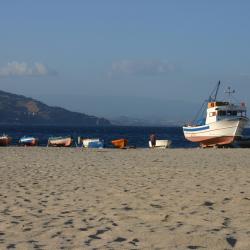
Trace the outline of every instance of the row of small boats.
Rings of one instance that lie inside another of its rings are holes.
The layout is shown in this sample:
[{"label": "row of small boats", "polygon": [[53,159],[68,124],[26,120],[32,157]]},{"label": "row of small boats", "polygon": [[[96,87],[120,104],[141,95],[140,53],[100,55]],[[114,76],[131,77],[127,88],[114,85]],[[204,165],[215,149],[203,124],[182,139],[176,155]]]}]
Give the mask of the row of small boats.
[{"label": "row of small boats", "polygon": [[[59,146],[68,147],[72,145],[73,143],[73,138],[70,136],[65,137],[59,136],[61,137],[52,137],[48,138],[48,146]],[[39,144],[39,140],[37,137],[29,136],[23,136],[18,140],[18,144],[22,146],[36,146]],[[2,134],[4,135],[0,136],[0,146],[7,146],[11,144],[12,142],[12,137],[11,137],[8,135]]]},{"label": "row of small boats", "polygon": [[[73,145],[74,144],[74,140],[72,136],[60,136],[56,137],[52,137],[48,138],[47,146],[56,147],[69,147]],[[104,146],[104,140],[102,140],[98,138],[88,138],[78,137],[78,144],[85,148],[103,148]],[[31,136],[24,136],[19,139],[18,144],[21,146],[37,146],[39,143],[39,139],[35,137]],[[127,139],[121,138],[122,139],[112,140],[111,143],[115,148],[123,149],[128,148],[133,148],[136,146],[129,146],[128,141]],[[170,147],[172,141],[168,140],[156,140],[156,141],[153,146],[151,141],[149,141],[149,147],[152,148],[154,147],[159,148],[166,148]],[[13,139],[9,136],[4,134],[4,135],[0,136],[0,146],[7,146],[11,144]]]}]

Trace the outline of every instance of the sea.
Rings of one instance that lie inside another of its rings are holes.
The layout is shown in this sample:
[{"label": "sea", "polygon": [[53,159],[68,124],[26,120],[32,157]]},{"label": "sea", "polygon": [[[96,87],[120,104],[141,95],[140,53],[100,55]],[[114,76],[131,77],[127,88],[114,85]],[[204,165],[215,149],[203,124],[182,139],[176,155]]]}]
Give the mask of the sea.
[{"label": "sea", "polygon": [[[84,138],[98,138],[104,140],[105,147],[112,148],[111,141],[117,139],[124,138],[128,139],[130,146],[134,146],[138,148],[148,148],[148,143],[150,134],[155,134],[157,139],[168,139],[172,141],[172,148],[191,148],[200,146],[196,143],[192,143],[184,139],[182,128],[180,127],[147,127],[119,126],[97,127],[84,127],[45,126],[19,126],[0,126],[0,135],[4,133],[9,135],[13,138],[12,145],[18,145],[19,139],[23,136],[33,136],[39,138],[39,146],[47,146],[47,142],[49,137],[54,136],[72,136],[77,144],[78,135]],[[246,128],[244,132],[245,135],[250,135],[250,128]]]}]

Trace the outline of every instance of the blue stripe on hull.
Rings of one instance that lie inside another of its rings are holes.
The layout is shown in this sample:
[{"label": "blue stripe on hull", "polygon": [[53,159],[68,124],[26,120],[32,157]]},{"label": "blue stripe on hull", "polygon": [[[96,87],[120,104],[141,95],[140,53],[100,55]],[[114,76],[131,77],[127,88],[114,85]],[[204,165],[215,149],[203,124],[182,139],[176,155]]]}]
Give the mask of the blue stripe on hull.
[{"label": "blue stripe on hull", "polygon": [[205,126],[199,127],[187,127],[183,128],[183,131],[192,132],[205,130],[209,129],[209,125]]}]

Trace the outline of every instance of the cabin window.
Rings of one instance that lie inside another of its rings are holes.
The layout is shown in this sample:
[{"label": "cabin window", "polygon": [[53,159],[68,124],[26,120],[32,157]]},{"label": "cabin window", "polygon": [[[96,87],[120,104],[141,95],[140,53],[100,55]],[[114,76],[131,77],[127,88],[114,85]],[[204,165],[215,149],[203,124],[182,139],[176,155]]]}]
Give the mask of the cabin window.
[{"label": "cabin window", "polygon": [[218,110],[218,115],[221,116],[226,116],[226,111],[220,110],[219,112]]},{"label": "cabin window", "polygon": [[225,115],[232,116],[241,116],[245,117],[246,116],[246,112],[244,111],[227,111],[219,110],[218,112],[218,116],[227,116]]},{"label": "cabin window", "polygon": [[227,115],[232,116],[237,116],[237,111],[227,111]]},{"label": "cabin window", "polygon": [[241,116],[245,117],[246,116],[246,112],[244,111],[240,111],[239,110],[238,115]]}]

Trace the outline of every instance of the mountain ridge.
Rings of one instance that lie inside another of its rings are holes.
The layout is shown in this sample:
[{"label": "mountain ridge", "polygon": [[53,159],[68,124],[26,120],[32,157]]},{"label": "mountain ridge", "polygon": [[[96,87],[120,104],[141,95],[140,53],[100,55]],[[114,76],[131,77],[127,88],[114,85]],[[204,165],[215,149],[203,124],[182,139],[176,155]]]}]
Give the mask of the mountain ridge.
[{"label": "mountain ridge", "polygon": [[7,92],[0,90],[0,124],[32,125],[68,125],[91,126],[107,126],[111,125],[110,121],[104,118],[99,118],[95,116],[88,115],[78,112],[70,111],[64,108],[59,107],[55,106],[50,106],[40,101],[36,100],[32,98]]}]

